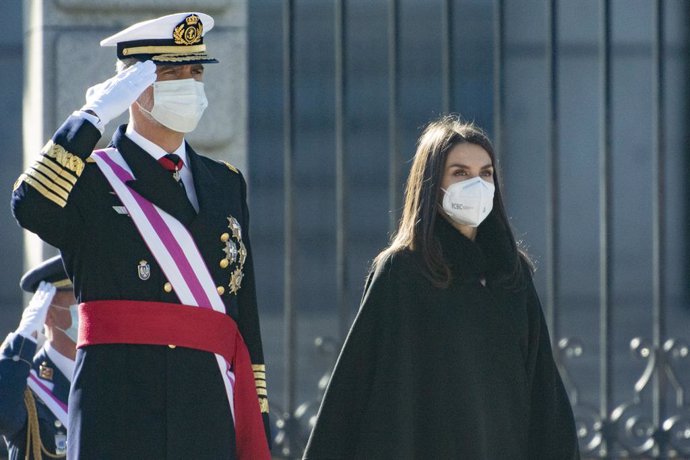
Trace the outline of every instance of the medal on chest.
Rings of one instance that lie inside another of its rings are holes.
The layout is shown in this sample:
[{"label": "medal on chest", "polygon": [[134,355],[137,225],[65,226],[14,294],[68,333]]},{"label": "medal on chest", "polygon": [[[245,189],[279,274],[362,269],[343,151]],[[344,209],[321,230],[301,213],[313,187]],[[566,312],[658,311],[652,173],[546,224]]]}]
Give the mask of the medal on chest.
[{"label": "medal on chest", "polygon": [[228,223],[227,228],[231,231],[222,233],[219,239],[223,245],[221,249],[224,255],[219,264],[221,268],[231,270],[228,286],[230,294],[237,294],[241,286],[244,275],[243,268],[247,255],[247,250],[242,238],[242,229],[237,219],[232,216],[227,216]]}]

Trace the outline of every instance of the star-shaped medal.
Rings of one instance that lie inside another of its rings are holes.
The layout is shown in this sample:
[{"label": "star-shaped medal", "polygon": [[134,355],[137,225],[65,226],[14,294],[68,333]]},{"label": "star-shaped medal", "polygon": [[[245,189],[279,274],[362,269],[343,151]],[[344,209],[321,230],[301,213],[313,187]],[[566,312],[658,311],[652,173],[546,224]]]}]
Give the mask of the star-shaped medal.
[{"label": "star-shaped medal", "polygon": [[241,286],[242,280],[244,275],[241,269],[237,268],[231,275],[229,286],[231,294],[236,294],[239,290]]},{"label": "star-shaped medal", "polygon": [[242,239],[241,232],[241,227],[239,223],[236,218],[235,218],[231,216],[227,218],[228,220],[228,228],[231,229],[233,237],[238,241]]}]

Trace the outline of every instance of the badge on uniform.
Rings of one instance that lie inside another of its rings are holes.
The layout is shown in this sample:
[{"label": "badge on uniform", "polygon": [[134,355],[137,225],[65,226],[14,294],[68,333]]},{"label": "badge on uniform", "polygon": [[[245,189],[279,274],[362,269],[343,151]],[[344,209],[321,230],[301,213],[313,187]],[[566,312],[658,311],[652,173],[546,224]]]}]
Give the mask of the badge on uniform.
[{"label": "badge on uniform", "polygon": [[247,255],[247,250],[242,238],[242,230],[238,220],[232,216],[227,216],[228,223],[227,228],[231,231],[222,234],[220,240],[223,244],[222,252],[226,255],[220,262],[220,267],[224,269],[232,266],[228,287],[230,293],[235,294],[239,291],[244,275],[243,268]]},{"label": "badge on uniform", "polygon": [[65,433],[61,432],[56,432],[55,437],[55,455],[62,456],[66,455],[67,449],[67,437]]},{"label": "badge on uniform", "polygon": [[147,281],[150,277],[150,266],[146,260],[141,260],[139,263],[137,268],[138,272],[138,277],[143,281]]},{"label": "badge on uniform", "polygon": [[115,212],[119,214],[128,216],[129,214],[125,206],[112,206],[112,209],[116,211]]},{"label": "badge on uniform", "polygon": [[241,232],[241,228],[239,223],[236,218],[230,216],[226,219],[228,219],[228,228],[231,229],[234,238],[241,242],[242,239]]},{"label": "badge on uniform", "polygon": [[45,360],[39,367],[39,377],[45,380],[51,380],[52,382],[53,376],[53,368],[49,367],[47,362]]},{"label": "badge on uniform", "polygon": [[241,283],[244,275],[241,268],[237,268],[232,274],[231,276],[229,285],[231,294],[238,292],[241,287]]},{"label": "badge on uniform", "polygon": [[229,240],[225,242],[226,246],[223,250],[226,254],[226,258],[229,262],[231,264],[235,263],[237,259],[238,251],[236,244],[231,239],[227,239]]}]

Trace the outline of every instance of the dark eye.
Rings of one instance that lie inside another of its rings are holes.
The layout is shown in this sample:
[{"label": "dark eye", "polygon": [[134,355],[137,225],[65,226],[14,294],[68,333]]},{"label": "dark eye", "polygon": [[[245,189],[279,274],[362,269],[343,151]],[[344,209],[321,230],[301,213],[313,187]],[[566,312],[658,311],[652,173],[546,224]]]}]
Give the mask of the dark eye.
[{"label": "dark eye", "polygon": [[465,170],[459,169],[458,169],[453,172],[453,176],[465,176],[467,174]]}]

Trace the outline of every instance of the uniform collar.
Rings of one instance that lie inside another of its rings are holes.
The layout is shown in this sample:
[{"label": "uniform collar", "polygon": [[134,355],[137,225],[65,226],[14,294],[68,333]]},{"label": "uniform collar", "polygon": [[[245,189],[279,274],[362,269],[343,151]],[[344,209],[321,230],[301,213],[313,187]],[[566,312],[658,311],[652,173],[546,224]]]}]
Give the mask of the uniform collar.
[{"label": "uniform collar", "polygon": [[62,374],[71,382],[73,373],[74,372],[75,362],[69,358],[63,355],[56,350],[55,350],[48,341],[44,347],[47,355],[50,359],[55,365]]},{"label": "uniform collar", "polygon": [[[128,186],[145,198],[187,225],[198,215],[184,191],[171,177],[170,173],[159,165],[153,155],[147,154],[145,149],[135,142],[126,134],[126,126],[122,125],[115,132],[109,145],[118,149],[125,161],[131,169],[135,179],[125,182]],[[182,169],[182,173],[189,172],[195,166],[191,164]]]},{"label": "uniform collar", "polygon": [[[125,132],[126,136],[130,139],[142,149],[152,156],[157,161],[168,153],[160,147],[143,136],[134,130],[131,123],[128,124]],[[185,165],[189,166],[186,150],[186,142],[183,140],[180,146],[172,153],[177,155],[181,158]]]}]

